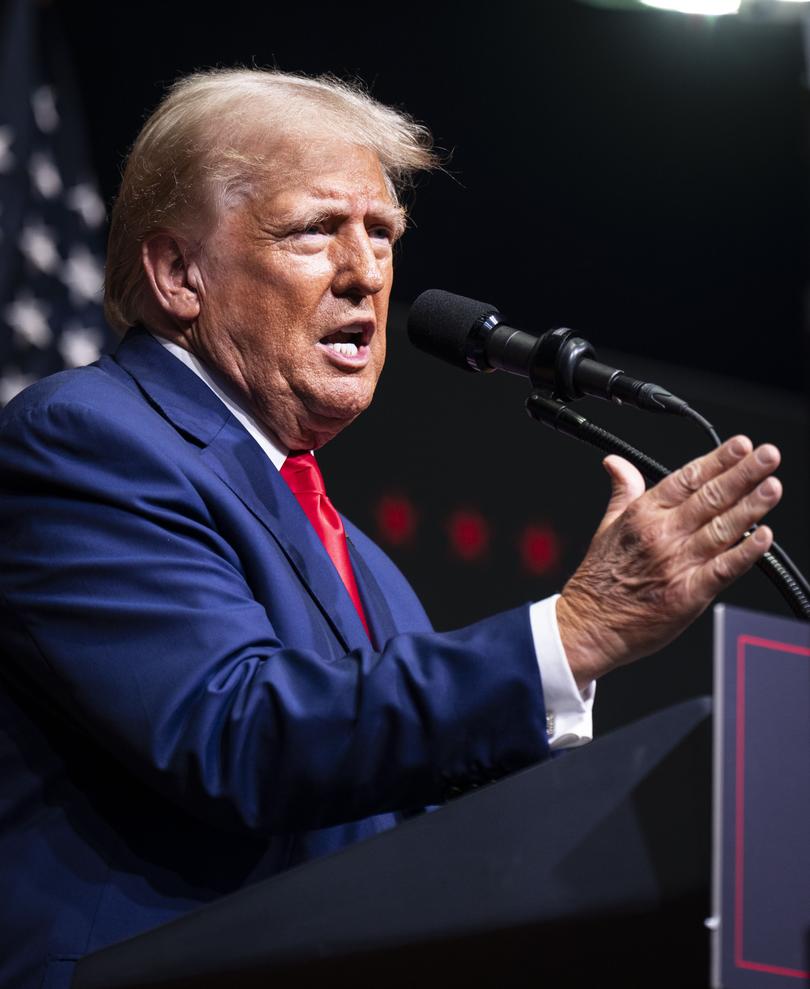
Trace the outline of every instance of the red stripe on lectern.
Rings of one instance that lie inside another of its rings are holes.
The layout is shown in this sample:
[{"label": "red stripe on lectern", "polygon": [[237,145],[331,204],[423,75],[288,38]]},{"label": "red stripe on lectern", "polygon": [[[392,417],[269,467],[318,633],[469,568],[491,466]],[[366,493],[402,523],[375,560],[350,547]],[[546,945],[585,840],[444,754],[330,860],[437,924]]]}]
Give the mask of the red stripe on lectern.
[{"label": "red stripe on lectern", "polygon": [[745,648],[751,646],[810,657],[810,648],[742,634],[737,640],[736,740],[735,805],[735,879],[734,902],[734,954],[736,967],[790,977],[806,979],[810,978],[810,971],[795,969],[751,961],[743,959],[743,923],[744,817],[745,701]]},{"label": "red stripe on lectern", "polygon": [[745,737],[744,733],[745,703],[744,681],[745,673],[745,654],[746,636],[738,636],[737,648],[736,732],[735,789],[735,882],[734,905],[734,947],[735,965],[740,968],[743,964],[742,948],[743,938],[743,875],[744,857],[743,853],[744,841],[744,777]]},{"label": "red stripe on lectern", "polygon": [[747,961],[741,961],[737,967],[757,971],[797,978],[807,978],[809,973],[806,971]]}]

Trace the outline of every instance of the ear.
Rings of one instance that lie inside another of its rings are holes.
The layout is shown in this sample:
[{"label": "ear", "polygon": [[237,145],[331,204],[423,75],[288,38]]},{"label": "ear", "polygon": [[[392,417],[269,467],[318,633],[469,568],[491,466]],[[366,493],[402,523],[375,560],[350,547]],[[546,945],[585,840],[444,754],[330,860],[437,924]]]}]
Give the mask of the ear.
[{"label": "ear", "polygon": [[200,301],[196,287],[196,269],[192,275],[188,259],[189,252],[187,244],[167,233],[158,233],[148,238],[142,245],[142,262],[155,300],[162,310],[173,320],[186,324],[196,319],[200,312]]}]

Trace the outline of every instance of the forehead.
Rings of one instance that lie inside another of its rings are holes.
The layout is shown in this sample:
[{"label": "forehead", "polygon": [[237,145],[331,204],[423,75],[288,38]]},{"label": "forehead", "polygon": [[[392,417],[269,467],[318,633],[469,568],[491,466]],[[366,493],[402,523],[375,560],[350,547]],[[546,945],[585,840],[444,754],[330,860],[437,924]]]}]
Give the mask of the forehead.
[{"label": "forehead", "polygon": [[397,209],[397,204],[378,158],[372,150],[345,142],[320,140],[300,140],[288,141],[274,152],[272,167],[265,179],[258,181],[256,191],[265,204],[275,210],[283,210],[310,201],[317,201],[319,206],[349,207],[353,210],[390,208]]}]

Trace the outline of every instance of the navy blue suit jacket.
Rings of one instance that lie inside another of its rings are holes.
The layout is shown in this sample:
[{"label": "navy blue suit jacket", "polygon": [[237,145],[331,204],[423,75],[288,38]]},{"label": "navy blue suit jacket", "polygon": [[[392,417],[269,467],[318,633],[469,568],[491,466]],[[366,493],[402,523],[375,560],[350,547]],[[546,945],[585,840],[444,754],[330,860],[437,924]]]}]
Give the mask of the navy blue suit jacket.
[{"label": "navy blue suit jacket", "polygon": [[75,959],[259,879],[390,826],[401,811],[442,801],[452,789],[502,775],[546,756],[545,715],[526,606],[445,635],[434,632],[407,581],[378,547],[347,521],[350,550],[373,639],[370,643],[339,577],[294,497],[258,445],[205,385],[143,330],[134,330],[111,358],[43,380],[13,401],[0,418],[0,981],[4,987],[67,986]]}]

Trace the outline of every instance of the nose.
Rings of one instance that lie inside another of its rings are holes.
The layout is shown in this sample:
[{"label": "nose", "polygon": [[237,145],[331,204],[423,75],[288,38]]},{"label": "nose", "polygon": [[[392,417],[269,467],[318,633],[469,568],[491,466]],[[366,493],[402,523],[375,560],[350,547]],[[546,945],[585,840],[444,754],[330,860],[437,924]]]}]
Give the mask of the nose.
[{"label": "nose", "polygon": [[332,289],[336,296],[352,298],[356,301],[379,292],[384,288],[386,280],[384,267],[391,262],[388,254],[383,258],[379,257],[374,244],[364,225],[353,226],[351,230],[342,231],[342,236],[337,237],[335,267]]}]

